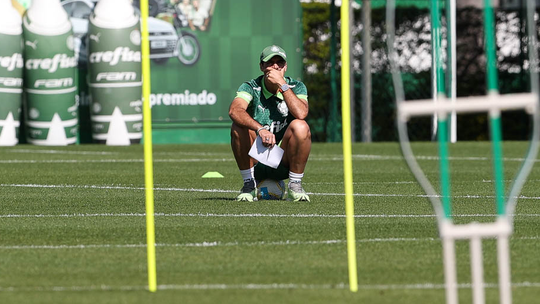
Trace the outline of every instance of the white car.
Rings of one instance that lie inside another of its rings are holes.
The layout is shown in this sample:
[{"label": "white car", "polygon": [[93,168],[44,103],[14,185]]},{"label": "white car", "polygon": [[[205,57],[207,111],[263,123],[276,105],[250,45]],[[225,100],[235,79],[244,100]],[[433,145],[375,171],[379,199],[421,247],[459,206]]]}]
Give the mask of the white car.
[{"label": "white car", "polygon": [[[164,63],[171,57],[178,57],[178,51],[179,37],[173,25],[165,21],[151,17],[147,21],[148,25],[150,48],[150,58],[159,63]],[[87,61],[86,36],[88,32],[89,19],[96,2],[89,0],[66,0],[61,2],[64,9],[65,9],[72,23],[75,41],[75,46],[79,51],[79,61]],[[135,9],[140,16],[139,8],[135,8]]]}]

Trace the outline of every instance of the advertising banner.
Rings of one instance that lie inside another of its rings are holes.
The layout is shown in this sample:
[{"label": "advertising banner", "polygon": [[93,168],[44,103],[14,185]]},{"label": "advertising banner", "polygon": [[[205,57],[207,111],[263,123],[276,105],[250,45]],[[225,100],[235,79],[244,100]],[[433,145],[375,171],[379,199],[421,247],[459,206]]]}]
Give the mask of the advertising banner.
[{"label": "advertising banner", "polygon": [[[287,76],[300,79],[302,72],[302,29],[300,0],[149,0],[149,13],[148,26],[150,45],[151,71],[151,89],[150,102],[152,106],[153,138],[156,143],[211,142],[229,142],[229,130],[231,122],[228,116],[228,108],[240,84],[260,75],[259,55],[266,46],[275,44],[280,46],[287,52],[288,58]],[[73,27],[75,51],[79,59],[79,137],[81,143],[92,142],[90,115],[91,98],[88,89],[88,70],[89,18],[98,0],[62,0],[62,5],[70,17]],[[132,0],[136,13],[140,15],[138,0]],[[30,0],[15,0],[27,7]]]},{"label": "advertising banner", "polygon": [[53,146],[62,146],[76,143],[78,138],[78,101],[77,62],[72,27],[67,15],[61,5],[59,0],[34,0],[24,16],[23,21],[24,51],[24,88],[26,95],[26,109],[25,114],[27,130],[26,139],[30,144]]},{"label": "advertising banner", "polygon": [[240,84],[260,75],[259,58],[262,49],[269,45],[276,44],[284,48],[288,56],[288,76],[299,78],[302,72],[302,56],[301,9],[299,1],[283,0],[182,0],[167,2],[163,1],[158,4],[156,19],[169,22],[173,27],[173,34],[166,37],[177,35],[176,49],[169,53],[167,47],[174,44],[169,41],[160,42],[149,26],[150,36],[157,40],[151,41],[151,53],[156,54],[161,50],[171,56],[153,59],[151,80],[152,84],[152,92],[150,99],[155,130],[175,128],[190,129],[207,126],[215,128],[219,124],[223,125],[222,133],[214,129],[210,134],[221,134],[217,141],[228,142],[230,122],[228,115],[228,108]]},{"label": "advertising banner", "polygon": [[17,144],[19,131],[22,101],[23,85],[23,54],[22,20],[17,10],[7,1],[0,1],[0,41],[3,41],[0,45],[0,146],[12,146]]},{"label": "advertising banner", "polygon": [[[111,145],[129,145],[133,143],[139,143],[142,137],[142,116],[141,45],[141,37],[139,19],[130,2],[126,0],[101,0],[97,5],[90,19],[88,50],[88,84],[90,88],[91,104],[92,136],[95,142]],[[122,11],[123,15],[120,18],[118,13]]]}]

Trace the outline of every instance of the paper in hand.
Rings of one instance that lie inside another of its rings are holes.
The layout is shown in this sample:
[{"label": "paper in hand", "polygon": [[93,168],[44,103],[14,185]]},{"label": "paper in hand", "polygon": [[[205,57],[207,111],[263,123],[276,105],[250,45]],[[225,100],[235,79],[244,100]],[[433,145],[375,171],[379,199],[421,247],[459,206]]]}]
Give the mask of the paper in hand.
[{"label": "paper in hand", "polygon": [[284,153],[283,149],[276,145],[275,144],[272,148],[266,147],[263,145],[261,137],[257,136],[255,141],[250,150],[248,154],[255,159],[264,164],[275,169],[279,166]]}]

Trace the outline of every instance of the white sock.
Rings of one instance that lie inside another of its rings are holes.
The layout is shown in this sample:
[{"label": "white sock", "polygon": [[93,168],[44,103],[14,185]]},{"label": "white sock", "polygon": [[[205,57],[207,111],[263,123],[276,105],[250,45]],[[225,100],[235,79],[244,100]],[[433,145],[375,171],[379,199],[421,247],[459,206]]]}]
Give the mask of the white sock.
[{"label": "white sock", "polygon": [[304,175],[304,173],[295,173],[291,171],[289,171],[289,182],[301,182],[302,179]]},{"label": "white sock", "polygon": [[244,181],[244,183],[250,181],[250,180],[254,180],[254,167],[244,170],[240,170],[240,172]]}]

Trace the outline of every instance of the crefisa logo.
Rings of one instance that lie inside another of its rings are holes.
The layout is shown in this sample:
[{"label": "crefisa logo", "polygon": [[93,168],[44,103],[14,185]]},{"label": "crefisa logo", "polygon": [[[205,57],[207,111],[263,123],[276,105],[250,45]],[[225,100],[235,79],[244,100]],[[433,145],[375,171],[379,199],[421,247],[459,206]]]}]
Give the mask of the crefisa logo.
[{"label": "crefisa logo", "polygon": [[0,56],[0,67],[4,68],[8,71],[12,71],[16,68],[23,68],[24,64],[23,58],[22,54],[18,53],[15,53],[11,55],[13,56],[3,56],[5,57]]},{"label": "crefisa logo", "polygon": [[114,66],[121,62],[141,62],[141,51],[135,51],[131,50],[127,47],[123,47],[119,46],[114,51],[94,52],[90,53],[89,59],[90,63],[100,63],[102,62],[109,63],[109,65]]}]

